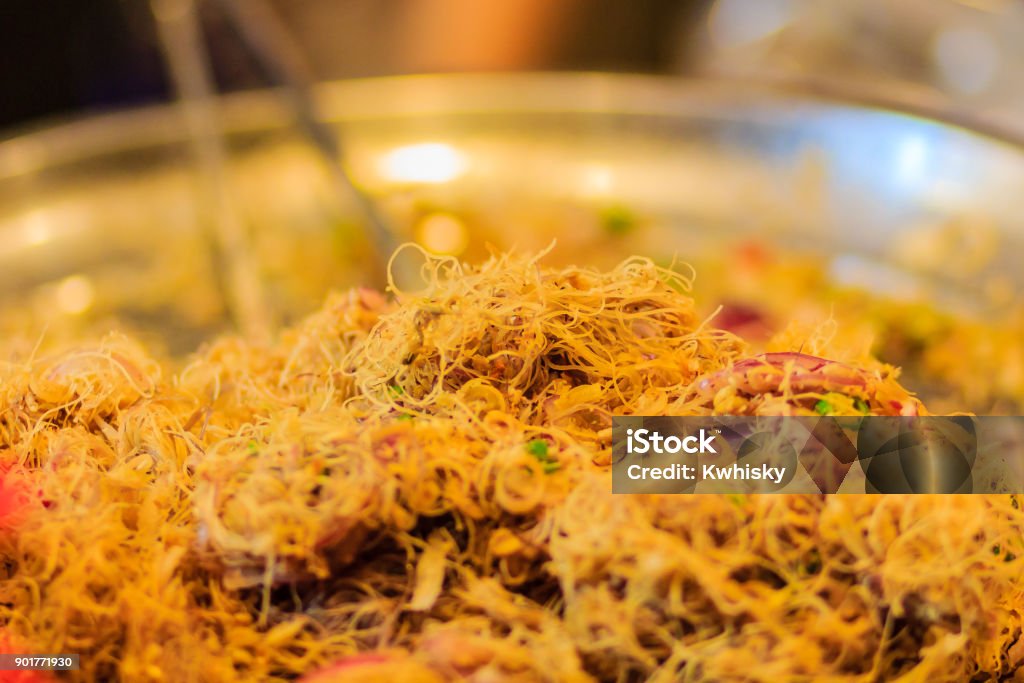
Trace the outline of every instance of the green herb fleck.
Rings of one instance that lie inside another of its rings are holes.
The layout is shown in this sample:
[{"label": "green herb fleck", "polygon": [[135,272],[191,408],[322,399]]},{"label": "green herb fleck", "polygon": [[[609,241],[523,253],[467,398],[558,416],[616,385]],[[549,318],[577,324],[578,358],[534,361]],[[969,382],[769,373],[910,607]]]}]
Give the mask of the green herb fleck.
[{"label": "green herb fleck", "polygon": [[[1003,553],[1003,549],[1000,544],[996,544],[992,546],[992,551],[993,555],[998,556]],[[1003,559],[1004,562],[1010,562],[1016,559],[1016,555],[1012,552],[1007,551]]]},{"label": "green herb fleck", "polygon": [[251,453],[255,453],[258,451],[258,447],[257,443],[253,440],[252,440],[247,443],[248,448]]},{"label": "green herb fleck", "polygon": [[393,396],[400,396],[405,393],[403,388],[400,385],[394,384],[388,386],[389,393]]},{"label": "green herb fleck", "polygon": [[828,401],[821,399],[815,405],[815,410],[818,414],[822,415],[826,415],[832,412],[833,408],[832,404]]},{"label": "green herb fleck", "polygon": [[822,570],[822,563],[820,555],[817,550],[813,550],[807,560],[805,567],[806,572],[810,574],[816,574]]},{"label": "green herb fleck", "polygon": [[854,402],[855,408],[862,413],[867,414],[871,411],[866,401],[860,398],[856,398]]},{"label": "green herb fleck", "polygon": [[542,439],[534,439],[526,444],[526,451],[543,465],[543,471],[548,474],[555,472],[560,468],[560,463],[550,454],[548,443]]},{"label": "green herb fleck", "polygon": [[404,421],[411,421],[413,418],[413,416],[409,414],[401,414],[396,417],[397,420]]},{"label": "green herb fleck", "polygon": [[548,443],[542,439],[534,439],[527,443],[526,447],[528,452],[542,462],[548,461],[549,457],[549,450]]},{"label": "green herb fleck", "polygon": [[637,224],[637,220],[634,214],[626,208],[621,206],[610,206],[601,211],[600,217],[602,225],[607,232],[613,235],[618,236],[624,235],[630,232]]}]

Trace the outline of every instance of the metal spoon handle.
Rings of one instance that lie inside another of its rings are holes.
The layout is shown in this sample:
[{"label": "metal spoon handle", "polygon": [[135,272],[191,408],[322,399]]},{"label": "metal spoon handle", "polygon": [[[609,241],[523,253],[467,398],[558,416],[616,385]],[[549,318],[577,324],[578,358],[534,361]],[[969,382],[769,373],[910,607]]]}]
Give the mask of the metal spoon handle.
[{"label": "metal spoon handle", "polygon": [[151,0],[150,6],[155,19],[167,66],[179,98],[201,181],[198,185],[200,210],[207,213],[206,220],[218,278],[229,311],[242,332],[251,339],[269,338],[270,317],[249,234],[231,199],[227,168],[227,153],[217,111],[208,55],[202,37],[194,0]]},{"label": "metal spoon handle", "polygon": [[386,267],[388,257],[398,247],[399,241],[371,198],[357,186],[343,163],[341,142],[335,130],[323,122],[317,114],[312,85],[313,81],[300,51],[286,28],[265,0],[217,0],[251,54],[275,86],[281,86],[297,119],[298,125],[326,162],[334,183],[339,192],[353,198],[365,219],[370,239],[382,266]]}]

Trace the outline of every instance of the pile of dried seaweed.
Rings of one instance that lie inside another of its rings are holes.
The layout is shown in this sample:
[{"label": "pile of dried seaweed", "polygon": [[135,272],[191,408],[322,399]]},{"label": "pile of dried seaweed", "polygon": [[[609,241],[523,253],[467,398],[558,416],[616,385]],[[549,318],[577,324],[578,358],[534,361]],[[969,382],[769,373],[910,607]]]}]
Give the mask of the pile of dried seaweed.
[{"label": "pile of dried seaweed", "polygon": [[404,681],[949,680],[1010,676],[1021,662],[1022,514],[1010,496],[612,496],[609,469],[612,414],[812,414],[824,404],[835,414],[919,414],[925,409],[897,383],[895,369],[868,359],[838,363],[792,351],[752,357],[741,339],[697,318],[687,278],[636,257],[607,272],[544,269],[535,259],[501,255],[476,268],[433,257],[423,267],[427,288],[419,292],[357,290],[330,297],[321,311],[268,347],[222,337],[174,373],[124,337],[9,362],[0,375],[0,649],[82,655],[74,680],[229,681],[247,680]]}]

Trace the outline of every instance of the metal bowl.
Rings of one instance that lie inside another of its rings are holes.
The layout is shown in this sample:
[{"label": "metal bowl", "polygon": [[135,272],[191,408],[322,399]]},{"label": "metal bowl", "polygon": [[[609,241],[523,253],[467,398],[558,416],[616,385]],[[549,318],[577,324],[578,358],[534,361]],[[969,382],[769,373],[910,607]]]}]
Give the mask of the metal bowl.
[{"label": "metal bowl", "polygon": [[[1024,150],[997,130],[984,132],[922,116],[928,107],[902,101],[900,110],[791,87],[628,76],[622,75],[418,76],[323,84],[317,94],[324,117],[342,129],[353,174],[407,235],[472,258],[484,253],[484,242],[533,250],[559,239],[552,260],[606,262],[634,253],[707,255],[724,236],[755,233],[818,251],[837,279],[857,281],[897,296],[922,296],[972,315],[1000,315],[982,294],[996,280],[1018,291],[1024,280],[1019,264],[1024,250]],[[0,332],[38,334],[116,324],[128,326],[178,352],[229,326],[197,184],[179,110],[169,106],[99,116],[9,138],[0,145]],[[319,159],[296,135],[276,92],[230,95],[221,100],[235,206],[251,230],[274,314],[282,323],[316,306],[326,289],[379,279],[352,205],[332,193]],[[982,259],[931,249],[931,261],[914,253],[929,242],[928,228],[958,222],[991,236],[999,245]],[[620,206],[642,217],[646,229],[619,236],[602,229],[601,214]],[[438,224],[437,215],[459,219]]]}]

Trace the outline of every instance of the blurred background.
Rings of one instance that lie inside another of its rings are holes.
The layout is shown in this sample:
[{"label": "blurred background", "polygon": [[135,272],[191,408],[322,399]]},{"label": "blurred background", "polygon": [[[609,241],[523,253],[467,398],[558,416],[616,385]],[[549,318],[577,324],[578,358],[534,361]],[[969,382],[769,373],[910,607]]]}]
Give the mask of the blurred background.
[{"label": "blurred background", "polygon": [[[303,48],[304,56],[318,80],[442,71],[587,70],[683,74],[715,72],[761,77],[787,75],[934,90],[1005,119],[1024,112],[1024,40],[1024,3],[1014,0],[506,0],[275,0],[272,5]],[[0,129],[43,118],[167,100],[170,92],[149,2],[142,0],[6,0],[0,7],[0,84]],[[265,85],[214,2],[198,2],[219,90],[230,91]]]},{"label": "blurred background", "polygon": [[[177,358],[226,330],[263,338],[320,306],[327,291],[358,285],[384,288],[393,244],[413,242],[430,252],[479,261],[494,248],[539,252],[558,242],[545,263],[608,267],[635,253],[668,265],[686,260],[699,274],[694,295],[704,313],[764,349],[809,351],[841,360],[869,352],[904,369],[905,380],[939,409],[1018,414],[1024,404],[1024,73],[1024,2],[1014,0],[266,0],[275,26],[296,45],[274,52],[315,86],[309,101],[266,88],[283,80],[263,62],[238,14],[263,5],[252,0],[2,0],[0,18],[0,339],[21,339],[24,349],[121,328]],[[320,118],[324,130],[311,133],[302,111]],[[368,77],[424,73],[448,76],[359,80]]]}]

